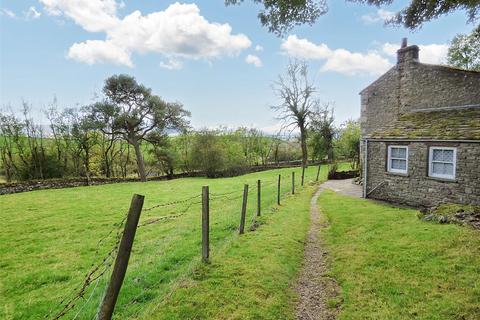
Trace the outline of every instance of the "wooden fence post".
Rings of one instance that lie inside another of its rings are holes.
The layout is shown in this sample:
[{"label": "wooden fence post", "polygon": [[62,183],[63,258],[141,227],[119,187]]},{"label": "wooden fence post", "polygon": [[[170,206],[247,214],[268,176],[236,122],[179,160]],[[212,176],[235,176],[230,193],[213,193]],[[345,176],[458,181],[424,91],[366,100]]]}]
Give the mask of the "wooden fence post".
[{"label": "wooden fence post", "polygon": [[203,186],[202,189],[202,260],[204,263],[208,262],[209,256],[209,186]]},{"label": "wooden fence post", "polygon": [[246,216],[247,201],[248,193],[248,184],[245,184],[244,187],[243,198],[241,216],[239,231],[239,234],[243,234],[244,232]]},{"label": "wooden fence post", "polygon": [[316,177],[316,181],[318,182],[319,181],[319,177],[321,166],[319,163]]},{"label": "wooden fence post", "polygon": [[131,203],[117,255],[115,263],[107,289],[103,298],[102,304],[97,314],[97,320],[111,320],[115,306],[127,269],[133,243],[144,201],[144,195],[133,194]]},{"label": "wooden fence post", "polygon": [[257,216],[261,216],[261,180],[257,180]]},{"label": "wooden fence post", "polygon": [[278,178],[277,195],[277,205],[280,205],[280,200],[281,194],[280,196],[281,190],[281,176],[279,173]]},{"label": "wooden fence post", "polygon": [[295,172],[292,172],[292,194],[296,193],[295,192]]},{"label": "wooden fence post", "polygon": [[305,171],[305,167],[306,166],[302,165],[302,171],[301,184],[302,188],[304,185],[304,179]]}]

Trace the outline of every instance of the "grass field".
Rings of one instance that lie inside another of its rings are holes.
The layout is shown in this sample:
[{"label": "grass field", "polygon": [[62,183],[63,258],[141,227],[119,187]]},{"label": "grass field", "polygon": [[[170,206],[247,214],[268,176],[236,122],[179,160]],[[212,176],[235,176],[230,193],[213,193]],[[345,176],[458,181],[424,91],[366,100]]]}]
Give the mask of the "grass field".
[{"label": "grass field", "polygon": [[341,196],[329,191],[323,193],[319,199],[319,205],[329,221],[330,227],[321,232],[330,254],[332,268],[331,275],[340,283],[343,301],[339,319],[466,319],[472,320],[479,319],[480,311],[480,233],[471,229],[454,225],[445,225],[423,222],[418,219],[415,210],[395,208],[365,200]]},{"label": "grass field", "polygon": [[[0,319],[40,319],[49,314],[51,318],[62,309],[61,299],[74,296],[74,289],[81,284],[88,270],[102,259],[113,246],[116,233],[128,207],[133,193],[145,194],[145,208],[159,204],[200,195],[202,185],[209,185],[211,194],[211,229],[212,263],[206,267],[200,265],[200,197],[194,198],[186,203],[158,208],[142,213],[140,225],[167,216],[173,217],[139,228],[125,281],[115,310],[115,318],[199,319],[208,314],[220,319],[256,319],[259,313],[271,315],[273,319],[291,316],[291,293],[288,288],[300,264],[304,237],[308,224],[308,201],[312,188],[308,187],[295,196],[287,196],[291,186],[291,170],[296,171],[298,188],[300,172],[299,168],[266,171],[233,178],[217,179],[190,178],[159,182],[113,184],[98,186],[28,192],[0,197],[0,257]],[[243,183],[250,185],[247,227],[254,221],[256,196],[255,181],[262,179],[262,205],[264,212],[258,230],[237,237]],[[91,285],[84,296],[65,318],[90,319],[94,316],[106,284],[107,275]],[[285,203],[279,208],[275,208],[277,174],[282,174],[282,191]],[[316,167],[309,167],[306,172],[306,182],[316,179]],[[209,298],[222,300],[222,305],[214,304]],[[325,166],[320,178],[325,179],[327,170]],[[223,196],[218,194],[234,192]]]}]

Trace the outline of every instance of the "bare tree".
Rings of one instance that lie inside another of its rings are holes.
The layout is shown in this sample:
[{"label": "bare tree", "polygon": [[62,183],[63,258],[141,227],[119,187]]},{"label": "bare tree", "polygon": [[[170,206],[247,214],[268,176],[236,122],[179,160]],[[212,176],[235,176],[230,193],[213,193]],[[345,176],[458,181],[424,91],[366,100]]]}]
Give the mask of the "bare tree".
[{"label": "bare tree", "polygon": [[309,118],[313,110],[318,104],[318,100],[316,100],[314,95],[316,91],[315,87],[308,77],[308,67],[305,62],[296,60],[290,62],[287,68],[285,75],[280,75],[274,86],[274,92],[281,101],[278,105],[272,107],[278,114],[280,119],[284,122],[283,128],[298,128],[300,132],[300,138],[302,154],[302,165],[306,166],[308,161],[307,140],[307,131]]}]

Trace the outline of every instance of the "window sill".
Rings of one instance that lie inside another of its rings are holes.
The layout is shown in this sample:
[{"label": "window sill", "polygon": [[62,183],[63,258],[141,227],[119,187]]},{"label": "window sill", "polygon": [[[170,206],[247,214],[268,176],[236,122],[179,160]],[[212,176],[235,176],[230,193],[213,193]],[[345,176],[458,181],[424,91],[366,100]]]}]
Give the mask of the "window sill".
[{"label": "window sill", "polygon": [[405,177],[409,177],[409,174],[408,173],[404,173],[396,172],[386,171],[387,176],[388,175],[397,176]]},{"label": "window sill", "polygon": [[443,182],[458,183],[458,181],[455,177],[454,179],[444,178],[437,177],[427,176],[427,180],[428,179],[436,181]]}]

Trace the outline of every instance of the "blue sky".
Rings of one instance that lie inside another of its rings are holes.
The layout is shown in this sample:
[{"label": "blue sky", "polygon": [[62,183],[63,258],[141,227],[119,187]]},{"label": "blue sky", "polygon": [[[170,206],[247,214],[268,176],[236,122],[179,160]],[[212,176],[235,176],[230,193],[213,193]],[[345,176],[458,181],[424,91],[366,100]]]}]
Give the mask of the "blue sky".
[{"label": "blue sky", "polygon": [[60,107],[89,104],[101,90],[104,79],[113,74],[124,73],[132,75],[165,99],[180,101],[192,114],[191,122],[196,127],[230,126],[247,125],[273,131],[278,126],[274,112],[268,107],[277,102],[270,86],[292,57],[307,59],[321,100],[334,103],[337,123],[359,116],[360,104],[358,92],[395,63],[395,51],[402,37],[408,37],[409,43],[421,45],[420,60],[432,63],[442,63],[448,42],[455,34],[469,32],[473,26],[466,24],[465,13],[459,12],[428,23],[413,33],[400,27],[383,27],[383,19],[399,8],[394,6],[378,8],[341,1],[329,1],[329,12],[314,25],[297,27],[283,38],[276,37],[261,26],[257,18],[258,7],[249,1],[240,6],[225,7],[222,0],[189,1],[183,2],[157,1],[71,0],[10,1],[4,0],[0,3],[0,60],[1,66],[0,105],[19,108],[22,99],[30,102],[38,120],[44,121],[41,112],[56,96]]}]

